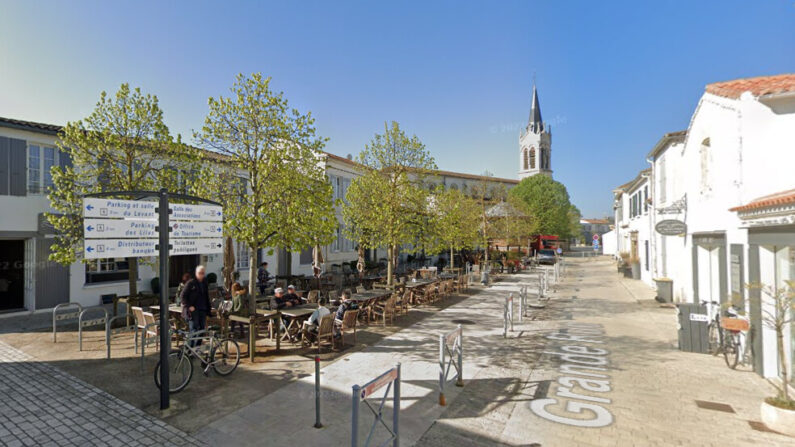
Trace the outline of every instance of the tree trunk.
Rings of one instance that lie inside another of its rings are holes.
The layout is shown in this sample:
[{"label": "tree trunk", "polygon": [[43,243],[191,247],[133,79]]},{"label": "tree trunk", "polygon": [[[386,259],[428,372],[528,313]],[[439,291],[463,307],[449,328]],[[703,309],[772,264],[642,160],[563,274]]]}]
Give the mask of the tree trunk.
[{"label": "tree trunk", "polygon": [[392,277],[394,268],[393,261],[393,252],[394,250],[393,245],[389,244],[387,248],[387,285],[391,286],[393,283]]},{"label": "tree trunk", "polygon": [[450,265],[451,273],[454,266],[454,250],[452,245],[451,244],[450,251]]},{"label": "tree trunk", "polygon": [[249,246],[249,302],[255,301],[255,299],[257,288],[257,274],[258,262],[257,249]]},{"label": "tree trunk", "polygon": [[[138,293],[137,285],[138,277],[138,265],[137,258],[133,257],[126,258],[128,265],[129,296],[132,297],[136,296]],[[158,294],[160,291],[153,291],[153,293]],[[161,277],[161,282],[163,280]]]},{"label": "tree trunk", "polygon": [[785,402],[789,402],[789,396],[786,359],[784,350],[783,327],[776,327],[777,347],[780,366],[780,377],[782,381],[781,391],[781,395]]}]

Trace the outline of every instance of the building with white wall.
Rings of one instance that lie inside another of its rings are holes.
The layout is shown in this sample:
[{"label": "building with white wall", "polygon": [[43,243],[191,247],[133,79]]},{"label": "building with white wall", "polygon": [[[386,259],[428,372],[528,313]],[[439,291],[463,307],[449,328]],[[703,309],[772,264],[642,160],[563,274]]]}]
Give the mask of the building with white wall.
[{"label": "building with white wall", "polygon": [[614,189],[615,235],[617,242],[617,255],[624,253],[629,255],[631,262],[637,260],[640,265],[640,279],[653,286],[653,276],[651,270],[651,242],[650,225],[651,203],[649,194],[651,169],[645,169],[629,182]]},{"label": "building with white wall", "polygon": [[[788,280],[795,280],[795,178],[791,173],[795,155],[795,73],[718,82],[707,85],[686,131],[665,134],[649,153],[651,195],[649,199],[653,277],[668,277],[674,281],[674,301],[698,303],[708,301],[734,305],[747,313],[751,322],[754,371],[766,377],[776,377],[778,372],[778,357],[774,332],[762,323],[762,313],[772,309],[772,298],[759,289],[746,287],[755,283],[783,288]],[[628,203],[622,198],[636,187],[627,184],[614,191],[618,250],[627,251],[626,232],[632,229],[626,215]],[[662,220],[676,220],[685,226],[682,234],[664,236],[653,230]],[[785,354],[791,370],[795,363],[795,328],[789,327],[785,336]]]}]

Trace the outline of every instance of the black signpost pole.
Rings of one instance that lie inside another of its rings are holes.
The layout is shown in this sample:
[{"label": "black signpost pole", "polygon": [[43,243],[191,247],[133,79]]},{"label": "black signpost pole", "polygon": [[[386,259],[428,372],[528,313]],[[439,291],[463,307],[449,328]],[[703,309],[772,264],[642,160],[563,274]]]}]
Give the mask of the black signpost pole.
[{"label": "black signpost pole", "polygon": [[159,223],[158,227],[159,239],[160,285],[160,381],[160,410],[169,409],[169,363],[168,358],[170,351],[169,317],[169,301],[168,297],[169,283],[169,235],[170,231],[168,193],[166,189],[160,189],[159,194]]}]

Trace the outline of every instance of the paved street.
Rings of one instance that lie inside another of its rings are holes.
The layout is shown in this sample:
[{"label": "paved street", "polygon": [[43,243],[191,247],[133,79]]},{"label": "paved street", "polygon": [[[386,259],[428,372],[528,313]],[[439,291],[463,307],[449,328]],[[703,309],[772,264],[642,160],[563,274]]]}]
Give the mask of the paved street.
[{"label": "paved street", "polygon": [[[257,445],[345,445],[350,442],[351,385],[365,383],[397,363],[402,363],[401,445],[439,446],[516,445],[557,446],[586,445],[792,445],[790,438],[759,430],[759,401],[771,391],[768,384],[750,371],[730,371],[719,358],[676,350],[675,312],[654,302],[651,290],[640,282],[619,278],[611,261],[603,258],[571,261],[567,277],[554,290],[547,308],[529,310],[524,322],[516,322],[507,339],[502,336],[502,301],[523,282],[535,289],[534,275],[514,275],[487,289],[472,289],[469,298],[426,316],[413,325],[322,367],[322,429],[314,429],[314,376],[302,377],[232,412],[209,416],[205,425],[189,435],[85,382],[0,342],[0,390],[5,397],[0,403],[0,445],[197,445],[199,440],[206,444]],[[450,380],[446,389],[447,407],[438,406],[438,335],[463,323],[465,338],[464,388],[456,388]],[[364,439],[374,417],[362,405],[360,439]],[[373,439],[383,441],[388,433],[379,426]],[[384,419],[391,421],[391,403],[385,404]]]},{"label": "paved street", "polygon": [[9,447],[26,446],[180,446],[202,445],[193,438],[125,402],[54,367],[38,361],[26,354],[0,341],[0,445]]},{"label": "paved street", "polygon": [[[791,438],[751,428],[758,425],[760,400],[772,392],[772,388],[753,372],[728,370],[721,358],[681,352],[676,349],[676,325],[674,309],[660,307],[652,298],[654,294],[639,281],[628,280],[616,274],[614,264],[606,259],[576,261],[569,272],[569,276],[547,308],[535,316],[538,321],[518,326],[510,358],[480,371],[461,397],[451,404],[417,445],[424,446],[455,445],[459,447],[489,444],[549,446],[594,445],[696,445],[700,446],[751,445],[793,445]],[[592,375],[561,372],[564,345],[574,354],[574,347],[586,347],[594,358],[606,357],[607,365],[578,370]],[[565,409],[566,403],[596,404],[604,410],[603,421],[593,421],[597,416],[589,407]],[[570,385],[562,376],[597,380],[585,383],[592,391],[576,386],[564,389],[560,382]],[[532,410],[531,402],[535,399],[542,403],[544,398],[558,399],[556,403]],[[559,397],[568,390],[587,397]],[[583,427],[574,424],[604,423],[602,427]],[[552,421],[557,415],[567,419]],[[593,354],[601,349],[607,353]]]}]

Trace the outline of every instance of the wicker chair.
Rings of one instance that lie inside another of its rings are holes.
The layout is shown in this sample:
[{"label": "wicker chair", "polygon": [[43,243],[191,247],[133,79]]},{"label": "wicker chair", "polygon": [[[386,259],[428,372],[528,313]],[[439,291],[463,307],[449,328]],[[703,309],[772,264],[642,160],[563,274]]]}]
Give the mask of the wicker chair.
[{"label": "wicker chair", "polygon": [[356,329],[357,321],[359,310],[350,310],[344,313],[343,320],[335,320],[334,322],[341,336],[341,343],[344,347],[345,343],[345,338],[346,330],[352,330],[353,334],[353,344],[356,345]]},{"label": "wicker chair", "polygon": [[318,354],[321,354],[321,348],[324,343],[330,345],[332,350],[334,349],[334,316],[332,313],[321,318],[318,327],[318,331],[316,339],[318,347]]},{"label": "wicker chair", "polygon": [[372,309],[372,313],[376,318],[380,316],[383,320],[383,325],[386,326],[386,319],[389,318],[390,320],[390,324],[392,324],[394,320],[395,310],[396,308],[397,294],[393,294],[381,304],[376,304]]},{"label": "wicker chair", "polygon": [[311,304],[315,304],[318,302],[319,294],[319,290],[310,290],[308,293],[307,299],[307,303]]},{"label": "wicker chair", "polygon": [[366,289],[365,288],[364,286],[360,285],[356,287],[356,292],[359,293],[364,293]]}]

